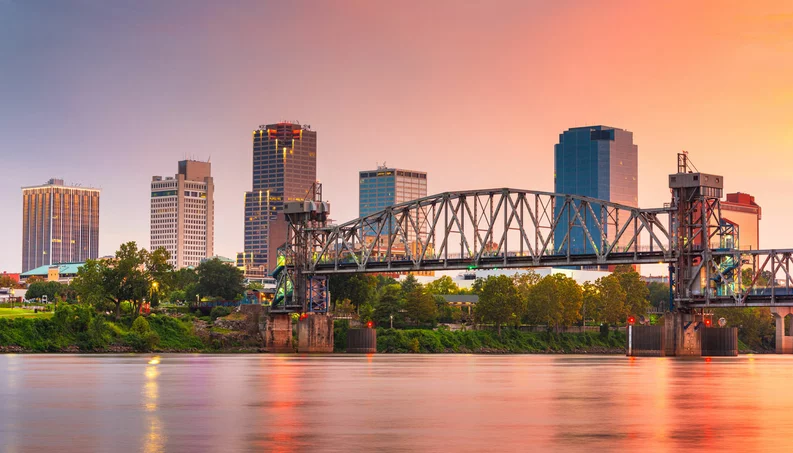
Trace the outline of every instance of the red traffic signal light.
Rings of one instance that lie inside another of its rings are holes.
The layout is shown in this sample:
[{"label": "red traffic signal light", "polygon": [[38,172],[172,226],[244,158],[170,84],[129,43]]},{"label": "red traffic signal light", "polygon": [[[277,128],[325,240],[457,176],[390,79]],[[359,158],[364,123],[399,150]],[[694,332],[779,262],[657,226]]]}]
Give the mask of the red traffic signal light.
[{"label": "red traffic signal light", "polygon": [[704,321],[706,327],[711,327],[712,322],[710,318],[706,318]]},{"label": "red traffic signal light", "polygon": [[628,324],[633,325],[635,324],[635,317],[633,316],[629,316],[627,322],[628,320]]},{"label": "red traffic signal light", "polygon": [[370,328],[374,327],[373,326],[373,322],[372,321],[368,321],[367,323],[367,327]]}]

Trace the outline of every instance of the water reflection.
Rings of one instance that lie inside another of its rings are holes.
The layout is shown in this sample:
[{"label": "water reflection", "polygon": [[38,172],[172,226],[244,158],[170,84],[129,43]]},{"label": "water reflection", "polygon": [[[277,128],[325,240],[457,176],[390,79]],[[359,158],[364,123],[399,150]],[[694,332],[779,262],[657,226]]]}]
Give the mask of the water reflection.
[{"label": "water reflection", "polygon": [[665,452],[688,450],[786,450],[786,433],[793,427],[793,357],[760,356],[687,360],[643,358],[567,356],[387,355],[285,356],[263,355],[237,356],[51,356],[0,356],[0,451],[217,451],[357,451],[362,450],[445,451],[548,451],[641,450]]},{"label": "water reflection", "polygon": [[159,453],[164,451],[165,439],[164,430],[161,419],[158,413],[159,389],[158,382],[158,378],[160,374],[158,367],[160,360],[160,356],[156,356],[149,360],[145,370],[145,380],[143,396],[144,398],[144,406],[147,413],[146,418],[147,432],[144,441],[144,446],[143,451],[147,453]]}]

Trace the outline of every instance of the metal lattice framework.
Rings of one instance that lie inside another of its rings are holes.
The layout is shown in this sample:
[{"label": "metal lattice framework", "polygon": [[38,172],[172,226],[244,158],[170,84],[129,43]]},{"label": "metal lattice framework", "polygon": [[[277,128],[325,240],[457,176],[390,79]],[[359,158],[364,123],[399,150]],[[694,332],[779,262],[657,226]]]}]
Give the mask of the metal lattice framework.
[{"label": "metal lattice framework", "polygon": [[676,258],[671,230],[672,208],[642,209],[580,196],[505,188],[442,193],[393,206],[373,214],[340,225],[305,229],[302,243],[309,251],[306,271],[312,275],[350,272],[374,272],[480,268],[504,268],[546,266],[590,266],[619,264],[673,262]]},{"label": "metal lattice framework", "polygon": [[793,306],[793,249],[782,250],[711,250],[702,251],[692,271],[698,275],[702,272],[709,284],[704,291],[697,291],[693,280],[688,282],[680,288],[687,306],[694,307],[777,306]]}]

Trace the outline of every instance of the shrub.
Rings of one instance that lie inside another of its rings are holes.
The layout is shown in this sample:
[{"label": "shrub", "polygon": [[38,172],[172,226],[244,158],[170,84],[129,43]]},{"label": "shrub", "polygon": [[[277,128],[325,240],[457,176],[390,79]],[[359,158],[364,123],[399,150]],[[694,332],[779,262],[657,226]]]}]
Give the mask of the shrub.
[{"label": "shrub", "polygon": [[127,343],[139,352],[146,352],[150,351],[159,344],[160,338],[158,334],[152,330],[147,320],[143,316],[138,316],[133,323],[130,332],[127,334],[126,339]]},{"label": "shrub", "polygon": [[222,317],[228,316],[232,311],[230,307],[217,306],[213,307],[210,313],[210,318],[213,323],[217,318]]}]

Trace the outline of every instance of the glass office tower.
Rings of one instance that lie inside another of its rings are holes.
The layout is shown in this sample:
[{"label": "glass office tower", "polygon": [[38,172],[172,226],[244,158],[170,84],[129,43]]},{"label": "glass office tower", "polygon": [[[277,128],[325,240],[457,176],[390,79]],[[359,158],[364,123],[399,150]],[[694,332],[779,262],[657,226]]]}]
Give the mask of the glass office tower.
[{"label": "glass office tower", "polygon": [[[359,213],[361,217],[381,211],[387,207],[427,196],[427,173],[418,171],[393,168],[388,168],[381,166],[375,170],[359,171]],[[416,241],[415,233],[408,232],[409,241]],[[426,228],[421,228],[422,237],[426,232]],[[372,230],[369,234],[375,234]]]},{"label": "glass office tower", "polygon": [[[638,208],[638,147],[633,142],[633,132],[601,125],[594,126],[571,128],[559,135],[559,143],[555,145],[555,172],[554,177],[556,193],[580,195]],[[570,232],[571,253],[592,253],[593,249],[581,227]],[[560,224],[554,235],[554,242],[556,250],[562,245],[567,228],[567,214],[563,212]],[[595,228],[594,219],[587,215],[585,222],[591,231]],[[562,205],[556,200],[556,214],[558,215]],[[616,234],[607,227],[607,236]],[[631,236],[631,232],[626,230],[626,235]]]}]

